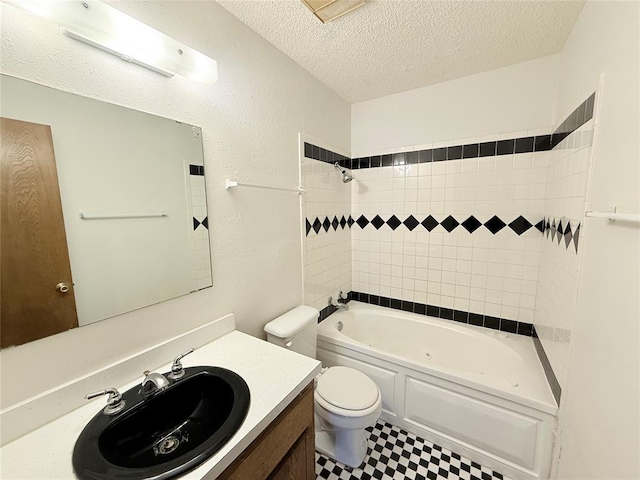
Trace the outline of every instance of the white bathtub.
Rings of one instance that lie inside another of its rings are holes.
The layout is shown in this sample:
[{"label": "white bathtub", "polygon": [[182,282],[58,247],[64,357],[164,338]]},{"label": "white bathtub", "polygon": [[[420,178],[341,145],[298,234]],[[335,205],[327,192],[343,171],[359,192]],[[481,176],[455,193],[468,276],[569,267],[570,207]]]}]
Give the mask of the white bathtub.
[{"label": "white bathtub", "polygon": [[548,479],[557,407],[538,358],[531,338],[351,301],[349,312],[338,312],[321,322],[318,328],[318,358],[325,366],[342,365],[354,367],[368,374],[379,385],[383,398],[383,419],[478,462],[515,479]]}]

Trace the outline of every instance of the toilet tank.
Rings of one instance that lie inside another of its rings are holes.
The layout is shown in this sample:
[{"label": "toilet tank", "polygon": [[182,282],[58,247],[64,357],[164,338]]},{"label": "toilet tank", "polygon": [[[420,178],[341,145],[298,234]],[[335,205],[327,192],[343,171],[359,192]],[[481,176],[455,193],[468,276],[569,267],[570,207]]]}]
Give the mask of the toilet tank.
[{"label": "toilet tank", "polygon": [[304,305],[300,305],[273,320],[266,325],[264,329],[267,334],[267,340],[269,342],[307,356],[312,358],[316,358],[317,326],[317,322],[319,314],[318,310],[312,307]]}]

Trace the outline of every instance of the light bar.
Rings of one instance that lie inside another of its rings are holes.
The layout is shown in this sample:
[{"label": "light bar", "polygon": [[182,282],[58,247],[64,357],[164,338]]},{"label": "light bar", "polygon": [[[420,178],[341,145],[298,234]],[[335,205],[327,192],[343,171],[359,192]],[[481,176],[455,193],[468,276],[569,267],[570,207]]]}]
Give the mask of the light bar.
[{"label": "light bar", "polygon": [[176,74],[210,86],[218,80],[217,62],[203,54],[181,43],[143,23],[98,0],[3,0],[7,3],[39,17],[57,23],[61,28],[61,32],[68,37],[119,57],[123,60],[143,67],[170,78]]}]

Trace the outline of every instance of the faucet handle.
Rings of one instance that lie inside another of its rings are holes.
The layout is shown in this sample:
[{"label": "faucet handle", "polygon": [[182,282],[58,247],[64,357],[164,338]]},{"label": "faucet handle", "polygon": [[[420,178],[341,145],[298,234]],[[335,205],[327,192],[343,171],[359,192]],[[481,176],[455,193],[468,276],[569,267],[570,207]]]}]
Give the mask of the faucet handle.
[{"label": "faucet handle", "polygon": [[103,390],[85,395],[85,399],[90,400],[103,395],[108,395],[107,405],[103,411],[108,415],[112,415],[121,411],[125,407],[125,402],[122,398],[122,396],[119,391],[115,388],[111,387]]},{"label": "faucet handle", "polygon": [[187,351],[177,356],[174,360],[171,368],[171,372],[168,377],[175,380],[181,377],[185,374],[183,366],[181,362],[181,359],[190,354],[194,352],[194,348],[192,348]]}]

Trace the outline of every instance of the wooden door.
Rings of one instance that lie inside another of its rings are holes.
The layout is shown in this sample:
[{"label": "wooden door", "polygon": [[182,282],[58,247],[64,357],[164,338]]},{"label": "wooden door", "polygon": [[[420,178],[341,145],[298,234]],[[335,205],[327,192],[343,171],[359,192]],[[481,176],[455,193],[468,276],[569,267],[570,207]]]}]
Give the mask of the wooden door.
[{"label": "wooden door", "polygon": [[[78,326],[73,286],[50,126],[0,118],[0,131],[1,154],[0,167],[0,261],[1,279],[0,290],[1,348],[18,345],[67,330]],[[69,289],[66,294],[56,289],[59,283],[67,284]]]}]

